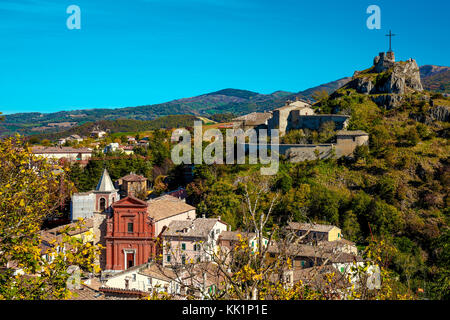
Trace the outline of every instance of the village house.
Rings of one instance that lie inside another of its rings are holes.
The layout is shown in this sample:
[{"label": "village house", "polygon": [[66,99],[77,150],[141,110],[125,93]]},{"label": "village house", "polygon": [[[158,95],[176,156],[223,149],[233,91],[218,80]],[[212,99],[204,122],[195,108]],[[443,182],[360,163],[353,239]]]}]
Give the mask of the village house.
[{"label": "village house", "polygon": [[232,119],[233,123],[233,129],[241,129],[245,131],[249,129],[255,129],[255,130],[267,128],[269,118],[272,118],[272,112],[255,112],[245,115]]},{"label": "village house", "polygon": [[[89,243],[94,244],[94,226],[93,219],[87,219],[81,224],[76,223],[72,223],[47,230],[40,231],[40,235],[41,243],[40,242],[41,255],[47,262],[52,262],[54,258],[54,253],[59,254],[60,252],[64,252],[71,248],[67,246],[62,246],[63,239],[64,233],[71,237],[81,239],[83,243]],[[54,247],[57,250],[53,250]]]},{"label": "village house", "polygon": [[130,155],[134,154],[134,146],[130,145],[126,145],[128,146],[120,146],[119,149],[123,150],[123,151],[126,155]]},{"label": "village house", "polygon": [[87,162],[92,156],[92,149],[88,148],[77,148],[58,146],[60,147],[45,147],[40,146],[36,147],[32,147],[32,153],[36,156],[41,156],[50,159],[55,160],[59,160],[63,159],[70,162]]},{"label": "village house", "polygon": [[105,146],[103,153],[110,153],[115,152],[119,150],[119,143],[113,142]]},{"label": "village house", "polygon": [[[192,296],[198,299],[207,299],[213,297],[218,291],[226,288],[226,284],[224,285],[227,279],[214,262],[200,262],[189,265],[186,265],[181,268],[176,269],[181,283],[180,294],[183,296]],[[227,274],[231,276],[231,272]]]},{"label": "village house", "polygon": [[126,137],[127,139],[128,144],[136,144],[136,138],[134,137],[128,136]]},{"label": "village house", "polygon": [[100,139],[107,135],[107,132],[99,129],[97,128],[92,131],[91,131],[90,135],[91,137],[96,139]]},{"label": "village house", "polygon": [[103,281],[101,288],[104,292],[107,289],[111,290],[112,289],[131,290],[135,290],[152,293],[155,291],[159,293],[164,292],[170,294],[180,294],[180,282],[175,273],[170,269],[157,264],[153,262],[150,262],[130,268],[118,273],[112,275]]},{"label": "village house", "polygon": [[[218,245],[223,248],[226,248],[230,250],[234,248],[242,239],[247,239],[249,247],[251,248],[253,252],[258,251],[259,241],[258,241],[256,233],[251,233],[239,231],[223,231],[219,236],[218,241]],[[265,237],[263,237],[262,242],[265,248],[268,244],[268,239]]]},{"label": "village house", "polygon": [[120,192],[123,197],[130,195],[137,197],[138,195],[142,195],[147,196],[147,183],[148,179],[143,176],[135,174],[132,171],[130,174],[118,179],[116,182],[117,186],[120,188]]},{"label": "village house", "polygon": [[164,230],[164,229],[168,227],[171,222],[175,220],[194,220],[196,217],[196,208],[188,204],[183,200],[169,195],[165,195],[160,197],[152,199],[147,201],[148,207],[148,215],[154,220],[155,226],[155,234],[158,238]]},{"label": "village house", "polygon": [[162,234],[163,244],[163,266],[183,265],[191,261],[196,263],[210,260],[212,254],[216,252],[218,244],[219,235],[224,231],[228,231],[229,225],[218,218],[197,218],[194,220],[186,220],[182,221],[178,220],[172,221]]},{"label": "village house", "polygon": [[331,225],[304,223],[290,222],[287,227],[287,229],[295,233],[295,235],[302,238],[302,242],[306,243],[314,241],[333,241],[342,240],[343,236],[342,235],[341,229],[335,226]]}]

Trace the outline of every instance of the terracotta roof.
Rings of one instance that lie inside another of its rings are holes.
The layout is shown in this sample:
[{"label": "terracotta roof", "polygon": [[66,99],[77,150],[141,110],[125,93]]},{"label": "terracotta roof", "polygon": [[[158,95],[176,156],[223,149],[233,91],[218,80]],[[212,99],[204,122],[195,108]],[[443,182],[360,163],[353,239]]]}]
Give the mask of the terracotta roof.
[{"label": "terracotta roof", "polygon": [[167,228],[163,233],[163,236],[177,236],[188,237],[207,238],[214,226],[220,220],[216,218],[198,218],[194,220],[176,220],[171,222]]},{"label": "terracotta roof", "polygon": [[293,282],[296,283],[302,281],[303,285],[307,285],[312,287],[316,289],[322,289],[328,285],[326,274],[334,273],[335,275],[332,279],[332,286],[338,288],[344,288],[350,286],[344,275],[343,275],[334,267],[330,265],[323,266],[319,266],[308,268],[297,268],[293,270]]},{"label": "terracotta roof", "polygon": [[72,298],[71,296],[70,300],[106,300],[104,293],[101,292],[97,290],[95,290],[83,284],[81,289],[71,289],[70,291],[72,294]]},{"label": "terracotta roof", "polygon": [[169,282],[177,278],[176,274],[172,271],[172,269],[164,267],[155,263],[151,263],[148,267],[142,269],[137,273],[155,278]]},{"label": "terracotta roof", "polygon": [[89,148],[82,148],[62,147],[41,147],[37,146],[39,147],[32,147],[32,153],[37,154],[45,154],[66,153],[77,153],[75,154],[82,153],[92,153],[92,150]]},{"label": "terracotta roof", "polygon": [[233,119],[233,121],[243,121],[247,124],[257,125],[258,124],[264,124],[268,119],[272,117],[272,113],[268,112],[261,113],[255,112],[249,114],[238,117]]},{"label": "terracotta roof", "polygon": [[187,196],[187,192],[185,188],[180,188],[180,189],[168,192],[167,195],[169,195],[179,199],[185,199]]},{"label": "terracotta roof", "polygon": [[317,224],[311,223],[304,223],[290,222],[288,225],[288,229],[301,230],[316,232],[328,232],[334,228],[334,227],[338,228],[336,226],[332,225]]},{"label": "terracotta roof", "polygon": [[308,103],[304,101],[299,100],[297,101],[289,101],[283,106],[275,109],[275,110],[292,109],[292,110],[299,109],[306,107],[311,108],[311,105]]},{"label": "terracotta roof", "polygon": [[70,230],[66,233],[71,236],[77,235],[88,231],[93,227],[93,219],[85,219],[84,221],[84,225],[80,228],[77,227],[77,223],[75,222],[68,224],[59,226],[45,231],[46,233],[58,235],[62,233],[65,228],[74,228],[74,230]]},{"label": "terracotta roof", "polygon": [[[342,252],[333,252],[331,247],[322,246],[318,246],[303,244],[292,244],[286,250],[288,254],[293,256],[300,257],[327,259],[331,263],[341,263],[360,262],[364,261],[362,257],[348,253]],[[273,244],[268,247],[268,252],[276,254],[280,252],[280,248],[276,245]]]},{"label": "terracotta roof", "polygon": [[144,297],[149,295],[149,293],[147,292],[135,289],[124,289],[118,288],[104,287],[100,287],[99,290],[100,292],[113,294],[122,295],[129,295],[136,296],[136,298]]},{"label": "terracotta roof", "polygon": [[239,241],[238,233],[239,234],[240,234],[242,238],[248,238],[249,240],[255,237],[256,237],[256,233],[251,233],[239,231],[224,231],[220,234],[219,239],[222,240],[235,241]]},{"label": "terracotta roof", "polygon": [[143,176],[132,173],[129,173],[131,174],[125,176],[121,178],[120,179],[124,181],[130,182],[134,182],[147,181],[147,178],[143,177]]},{"label": "terracotta roof", "polygon": [[195,210],[196,208],[187,204],[179,199],[169,195],[166,195],[161,197],[150,200],[147,202],[148,206],[148,215],[156,221],[162,220],[188,211]]},{"label": "terracotta roof", "polygon": [[339,136],[368,136],[368,133],[364,132],[366,131],[358,130],[338,130],[337,132],[336,130],[336,135]]}]

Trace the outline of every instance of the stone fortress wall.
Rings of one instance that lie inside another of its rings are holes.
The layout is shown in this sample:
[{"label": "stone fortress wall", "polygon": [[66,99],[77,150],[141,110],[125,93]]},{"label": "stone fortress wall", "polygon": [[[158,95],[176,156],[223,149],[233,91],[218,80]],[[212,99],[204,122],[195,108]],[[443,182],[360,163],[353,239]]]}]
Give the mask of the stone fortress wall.
[{"label": "stone fortress wall", "polygon": [[[282,155],[291,162],[299,162],[309,160],[333,158],[331,157],[339,158],[345,156],[351,156],[357,146],[368,145],[369,139],[369,135],[358,131],[346,131],[346,133],[342,135],[338,134],[336,143],[324,144],[278,144],[278,151],[281,157]],[[250,144],[245,144],[245,152],[248,153],[249,151]],[[267,150],[272,150],[272,145],[267,145]]]}]

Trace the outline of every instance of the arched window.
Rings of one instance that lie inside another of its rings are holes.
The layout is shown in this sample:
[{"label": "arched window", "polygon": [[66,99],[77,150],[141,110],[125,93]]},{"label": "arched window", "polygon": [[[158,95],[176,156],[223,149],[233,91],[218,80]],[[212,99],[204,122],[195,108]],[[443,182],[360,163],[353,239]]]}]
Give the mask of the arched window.
[{"label": "arched window", "polygon": [[100,211],[104,211],[106,208],[106,202],[105,198],[101,198],[99,203]]}]

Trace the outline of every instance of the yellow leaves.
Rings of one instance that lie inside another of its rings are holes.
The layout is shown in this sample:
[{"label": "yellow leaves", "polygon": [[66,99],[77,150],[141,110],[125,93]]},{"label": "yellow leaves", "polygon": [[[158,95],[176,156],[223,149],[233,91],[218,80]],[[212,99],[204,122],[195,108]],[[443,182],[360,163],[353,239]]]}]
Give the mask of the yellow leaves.
[{"label": "yellow leaves", "polygon": [[262,274],[256,274],[258,275],[254,275],[252,279],[255,281],[257,281],[262,280],[263,276]]},{"label": "yellow leaves", "polygon": [[24,199],[21,199],[19,205],[20,207],[24,207],[25,206],[25,202]]}]

